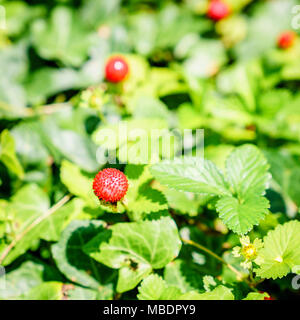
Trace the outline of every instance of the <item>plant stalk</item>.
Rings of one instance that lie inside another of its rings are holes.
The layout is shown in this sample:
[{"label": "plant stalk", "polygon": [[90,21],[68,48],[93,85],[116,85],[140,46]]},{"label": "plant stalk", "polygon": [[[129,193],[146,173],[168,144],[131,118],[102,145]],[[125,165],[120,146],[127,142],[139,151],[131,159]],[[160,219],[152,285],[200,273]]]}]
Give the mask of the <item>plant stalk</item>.
[{"label": "plant stalk", "polygon": [[[224,264],[225,265],[232,271],[236,274],[237,280],[241,281],[244,280],[245,280],[243,274],[230,264],[228,263],[222,258],[209,249],[191,240],[181,238],[183,239],[180,240],[186,244],[193,246],[207,253]],[[248,284],[248,281],[247,282]]]},{"label": "plant stalk", "polygon": [[70,194],[69,194],[65,196],[53,206],[49,209],[46,212],[46,213],[40,216],[27,227],[22,233],[18,234],[14,240],[10,243],[2,253],[0,257],[0,264],[2,264],[2,263],[9,253],[24,236],[36,226],[55,212],[70,200],[71,196]]}]

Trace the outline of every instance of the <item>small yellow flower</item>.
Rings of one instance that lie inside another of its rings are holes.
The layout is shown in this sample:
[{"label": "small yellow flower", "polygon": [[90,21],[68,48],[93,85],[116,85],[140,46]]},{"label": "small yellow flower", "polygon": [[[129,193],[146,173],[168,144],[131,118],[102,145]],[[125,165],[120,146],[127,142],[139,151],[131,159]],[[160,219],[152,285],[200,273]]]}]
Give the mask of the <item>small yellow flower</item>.
[{"label": "small yellow flower", "polygon": [[254,259],[256,257],[257,253],[255,246],[252,244],[250,244],[246,246],[243,246],[242,250],[242,254],[245,258],[251,260],[249,259]]},{"label": "small yellow flower", "polygon": [[255,239],[253,243],[251,243],[249,236],[244,236],[240,238],[240,240],[242,247],[236,246],[238,247],[234,247],[232,253],[234,257],[238,257],[242,256],[245,260],[241,263],[241,266],[247,269],[250,269],[252,265],[252,261],[256,259],[257,257],[258,250],[263,247],[263,242],[259,239]]}]

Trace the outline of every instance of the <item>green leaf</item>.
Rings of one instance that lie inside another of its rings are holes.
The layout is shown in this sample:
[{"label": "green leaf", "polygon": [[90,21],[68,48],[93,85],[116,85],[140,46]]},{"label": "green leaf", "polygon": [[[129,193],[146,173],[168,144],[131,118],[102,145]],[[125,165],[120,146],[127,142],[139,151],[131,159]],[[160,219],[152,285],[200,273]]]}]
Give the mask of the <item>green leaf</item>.
[{"label": "green leaf", "polygon": [[225,180],[222,174],[212,162],[208,161],[203,161],[199,158],[186,157],[182,158],[177,158],[171,161],[166,160],[152,166],[150,170],[153,176],[161,183],[177,190],[198,193],[217,195],[221,196],[222,195],[230,194]]},{"label": "green leaf", "polygon": [[47,265],[41,263],[37,263],[33,261],[27,261],[22,264],[16,269],[9,272],[5,275],[5,288],[0,288],[0,299],[15,299],[29,292],[33,288],[41,284],[45,280],[49,280],[53,279],[53,274],[56,278],[56,276],[53,272],[52,268]]},{"label": "green leaf", "polygon": [[61,166],[60,173],[60,177],[63,184],[68,188],[69,192],[85,200],[90,206],[95,207],[99,206],[99,202],[93,191],[92,186],[93,179],[86,176],[81,172],[78,166],[66,160],[63,160]]},{"label": "green leaf", "polygon": [[[67,301],[68,300],[96,300],[97,298],[97,293],[98,294],[96,290],[84,288],[83,287],[75,286],[71,285],[70,288],[67,289],[65,293]],[[98,298],[100,300],[104,300],[105,298],[105,296]]]},{"label": "green leaf", "polygon": [[234,65],[229,68],[225,69],[223,72],[218,75],[217,83],[219,90],[226,94],[235,93],[239,95],[243,100],[248,110],[252,112],[255,110],[255,96],[254,87],[250,77],[252,69],[251,68],[252,65],[242,64],[243,63]]},{"label": "green leaf", "polygon": [[157,274],[153,274],[148,276],[141,282],[141,284],[138,288],[139,294],[138,292],[137,298],[140,300],[176,300],[180,297],[181,293],[181,292],[178,288],[170,286],[159,276]]},{"label": "green leaf", "polygon": [[40,238],[49,241],[58,241],[60,238],[62,232],[65,228],[72,220],[79,219],[86,219],[91,217],[83,212],[86,202],[78,198],[74,198],[59,209],[55,212],[48,218],[41,222],[39,227],[40,229]]},{"label": "green leaf", "polygon": [[55,68],[45,67],[39,69],[35,72],[31,73],[25,86],[27,93],[27,97],[30,103],[35,104],[46,103],[46,98],[54,95],[62,91],[78,88],[84,87],[83,85],[85,81],[86,87],[92,83],[86,79],[83,74],[76,70],[71,68]]},{"label": "green leaf", "polygon": [[[59,119],[49,116],[41,123],[43,135],[43,140],[46,145],[51,151],[56,161],[60,162],[63,157],[75,163],[82,169],[88,172],[95,172],[100,166],[96,158],[96,146],[92,142],[89,136],[85,133],[81,132],[79,133],[72,130],[68,128],[64,129],[62,124],[58,123]],[[62,115],[66,115],[63,112]]]},{"label": "green leaf", "polygon": [[205,117],[199,113],[197,109],[194,108],[191,104],[187,103],[184,103],[179,106],[177,114],[178,114],[179,127],[182,129],[193,129],[202,128],[205,124]]},{"label": "green leaf", "polygon": [[187,214],[192,217],[194,217],[198,215],[198,209],[202,201],[206,199],[206,197],[196,195],[192,193],[183,192],[175,190],[176,189],[165,189],[167,190],[163,190],[163,193],[166,197],[170,208],[175,209],[176,213]]},{"label": "green leaf", "polygon": [[226,161],[226,166],[227,178],[230,184],[234,194],[241,198],[244,198],[250,194],[260,195],[264,194],[269,182],[271,176],[268,172],[269,166],[266,159],[262,153],[256,146],[252,145],[243,145],[243,146],[236,148],[229,156]]},{"label": "green leaf", "polygon": [[183,294],[179,288],[175,286],[169,284],[156,274],[153,274],[146,277],[142,282],[138,289],[139,293],[137,296],[139,300],[234,300],[233,294],[231,293],[231,289],[221,285],[210,291],[204,293],[200,293],[196,291],[189,291]]},{"label": "green leaf", "polygon": [[300,194],[300,166],[289,153],[282,151],[267,149],[269,150],[263,150],[271,166],[270,170],[272,174],[272,185],[273,189],[280,193],[284,199],[287,210],[288,215],[293,216],[296,214],[300,205],[299,192]]},{"label": "green leaf", "polygon": [[225,172],[226,166],[226,160],[231,153],[234,149],[234,145],[224,144],[219,144],[217,145],[211,145],[206,147],[205,150],[205,155],[206,159],[213,161],[217,166],[219,168],[224,172]]},{"label": "green leaf", "polygon": [[148,218],[150,214],[156,214],[157,218],[159,214],[167,213],[168,207],[167,202],[163,194],[159,191],[151,187],[151,182],[153,179],[149,171],[149,166],[137,165],[126,165],[125,173],[128,179],[129,186],[127,194],[126,193],[127,206],[129,213],[130,219],[136,221]]},{"label": "green leaf", "polygon": [[87,0],[87,2],[86,0],[81,8],[80,6],[80,18],[84,21],[90,25],[94,26],[95,28],[104,23],[108,23],[113,19],[120,9],[120,0],[112,0],[109,2],[105,1],[101,1]]},{"label": "green leaf", "polygon": [[235,149],[228,157],[226,161],[226,165],[227,179],[231,187],[232,196],[225,196],[218,200],[216,207],[220,217],[228,228],[239,234],[244,234],[248,232],[263,219],[268,212],[269,202],[266,198],[262,197],[268,185],[271,176],[268,171],[269,166],[265,158],[258,148],[252,145],[244,145]]},{"label": "green leaf", "polygon": [[[252,60],[257,57],[264,55],[269,49],[273,48],[279,33],[290,29],[291,25],[291,20],[289,15],[287,15],[281,13],[291,12],[293,5],[297,5],[296,1],[292,1],[278,0],[279,1],[264,2],[258,5],[255,9],[252,16],[249,20],[246,39],[235,46],[234,51],[236,56],[241,60]],[[274,21],[278,22],[275,25]]]},{"label": "green leaf", "polygon": [[269,297],[268,293],[264,292],[263,293],[255,292],[252,292],[248,293],[247,297],[242,300],[264,300],[265,297]]},{"label": "green leaf", "polygon": [[160,101],[161,100],[156,99],[150,95],[148,96],[144,95],[140,95],[135,99],[133,109],[133,117],[136,118],[159,118],[164,119],[168,121],[170,114],[168,109],[165,104]]},{"label": "green leaf", "polygon": [[197,271],[199,270],[194,269],[192,264],[187,263],[184,259],[177,259],[171,262],[165,267],[164,272],[164,279],[169,286],[173,286],[178,288],[183,293],[185,293],[194,290],[199,290],[203,288],[202,275]]},{"label": "green leaf", "polygon": [[14,1],[12,2],[2,3],[6,11],[6,25],[5,32],[10,36],[19,36],[23,32],[25,27],[34,19],[42,14],[44,10],[41,6],[32,7],[24,2],[18,1]]},{"label": "green leaf", "polygon": [[83,286],[95,289],[99,289],[99,292],[106,285],[110,286],[110,282],[114,276],[114,272],[97,262],[86,254],[83,250],[84,245],[104,230],[105,225],[102,221],[90,220],[76,220],[71,222],[65,230],[64,230],[58,243],[54,244],[52,247],[52,253],[55,261],[60,271],[70,280]]},{"label": "green leaf", "polygon": [[180,300],[234,300],[234,297],[230,289],[224,286],[220,285],[211,291],[203,293],[194,292],[190,292],[182,295],[179,299]]},{"label": "green leaf", "polygon": [[24,174],[24,172],[23,168],[18,159],[15,152],[15,142],[13,137],[7,129],[6,129],[1,133],[0,142],[0,159],[7,167],[10,171],[16,174],[19,178],[23,178]]},{"label": "green leaf", "polygon": [[[61,231],[65,217],[65,208],[63,207],[59,210],[51,212],[49,211],[50,203],[47,194],[35,184],[31,184],[23,187],[12,197],[11,202],[8,206],[8,210],[13,216],[13,221],[14,221],[12,237],[11,241],[15,243],[3,261],[3,265],[7,265],[24,253],[37,241],[42,238],[49,239],[56,238],[58,233]],[[7,248],[8,245],[3,248],[2,254]]]},{"label": "green leaf", "polygon": [[152,166],[150,170],[154,177],[161,183],[177,190],[211,195],[215,195],[220,197],[216,205],[217,210],[226,225],[232,230],[240,234],[248,233],[268,212],[269,203],[267,199],[261,196],[265,191],[271,176],[268,172],[269,165],[263,155],[255,146],[249,145],[245,145],[235,149],[229,156],[226,161],[226,168],[229,185],[223,175],[211,161],[207,160],[202,161],[198,158],[185,157],[180,159],[178,158],[172,161],[163,161]]},{"label": "green leaf", "polygon": [[43,143],[41,137],[41,131],[38,123],[33,121],[31,122],[23,122],[17,125],[12,129],[11,133],[14,138],[16,145],[16,151],[18,155],[24,164],[29,165],[41,165],[47,163],[47,158],[49,157],[49,153],[47,149]]},{"label": "green leaf", "polygon": [[[13,237],[11,240],[12,242],[25,232],[26,234],[23,236],[21,241],[17,241],[15,245],[6,257],[2,263],[3,265],[7,265],[17,258],[19,256],[27,251],[31,246],[33,242],[40,238],[41,231],[38,224],[29,232],[25,231],[28,227],[49,209],[50,203],[46,193],[36,185],[31,184],[23,187],[12,197],[7,209],[13,217],[14,222]],[[7,248],[5,245],[2,252]]]},{"label": "green leaf", "polygon": [[300,221],[291,221],[282,225],[278,225],[274,230],[270,231],[264,238],[264,247],[259,251],[257,260],[256,261],[259,266],[255,271],[257,275],[262,278],[273,278],[271,279],[281,278],[289,273],[296,266],[300,265]]},{"label": "green leaf", "polygon": [[46,282],[42,283],[36,287],[32,288],[29,292],[21,297],[21,299],[26,300],[61,300],[63,297],[63,283],[59,282],[51,281],[53,282]]},{"label": "green leaf", "polygon": [[234,197],[227,196],[223,197],[217,201],[216,205],[216,209],[220,217],[229,229],[239,234],[244,234],[248,232],[252,229],[254,225],[258,225],[261,220],[264,219],[265,215],[268,214],[269,202],[266,198],[259,196],[251,194],[240,200]]},{"label": "green leaf", "polygon": [[260,94],[258,105],[259,103],[259,111],[265,116],[271,119],[273,119],[280,110],[283,106],[284,107],[289,104],[292,103],[293,98],[292,94],[289,90],[284,88],[280,89],[276,88],[276,89],[269,90]]},{"label": "green leaf", "polygon": [[85,246],[85,250],[92,257],[98,261],[112,268],[119,269],[119,277],[117,287],[117,292],[123,292],[132,289],[146,276],[150,273],[152,269],[158,269],[162,268],[177,256],[181,246],[181,242],[179,237],[177,227],[172,219],[165,217],[158,220],[133,222],[129,223],[119,223],[114,225],[103,233],[94,238]]},{"label": "green leaf", "polygon": [[21,41],[15,45],[8,45],[6,46],[2,44],[0,55],[0,67],[5,77],[1,77],[0,82],[0,117],[6,119],[14,119],[21,118],[27,115],[25,90],[20,83],[26,77],[28,60],[26,55],[27,45],[25,41]]},{"label": "green leaf", "polygon": [[191,54],[189,58],[184,62],[183,66],[186,73],[190,76],[200,78],[208,78],[216,74],[218,71],[227,60],[224,47],[222,43],[218,41],[211,39],[198,39],[197,44],[193,49]]}]

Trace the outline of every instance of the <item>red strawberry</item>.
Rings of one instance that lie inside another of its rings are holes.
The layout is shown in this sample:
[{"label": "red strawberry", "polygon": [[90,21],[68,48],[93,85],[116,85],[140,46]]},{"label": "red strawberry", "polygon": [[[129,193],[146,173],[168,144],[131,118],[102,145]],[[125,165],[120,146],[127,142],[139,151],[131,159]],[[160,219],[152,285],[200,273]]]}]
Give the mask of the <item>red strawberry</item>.
[{"label": "red strawberry", "polygon": [[106,168],[99,172],[95,177],[93,183],[93,189],[96,196],[101,200],[108,202],[114,203],[122,199],[125,195],[128,189],[128,182],[127,178],[124,173],[117,169],[113,168]]},{"label": "red strawberry", "polygon": [[129,68],[128,64],[123,57],[119,56],[110,57],[106,64],[105,71],[105,76],[107,81],[115,83],[119,82],[125,79],[129,72]]},{"label": "red strawberry", "polygon": [[281,33],[278,38],[277,40],[277,44],[279,48],[283,49],[287,49],[293,46],[294,43],[296,38],[296,34],[292,31],[286,31],[282,33]]},{"label": "red strawberry", "polygon": [[207,13],[208,17],[215,21],[218,21],[226,17],[230,14],[230,9],[229,5],[221,0],[212,0],[209,5]]}]

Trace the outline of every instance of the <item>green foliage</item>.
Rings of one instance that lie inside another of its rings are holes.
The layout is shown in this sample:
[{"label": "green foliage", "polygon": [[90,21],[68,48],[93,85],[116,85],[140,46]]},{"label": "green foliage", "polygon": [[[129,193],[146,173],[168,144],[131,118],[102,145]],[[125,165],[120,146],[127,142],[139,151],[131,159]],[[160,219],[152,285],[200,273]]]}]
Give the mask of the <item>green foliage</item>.
[{"label": "green foliage", "polygon": [[178,288],[171,286],[167,285],[165,281],[160,277],[156,275],[151,275],[144,279],[142,283],[138,289],[139,290],[138,299],[141,300],[204,300],[234,300],[234,296],[231,292],[231,290],[223,286],[219,286],[212,290],[204,293],[199,293],[195,291],[191,291],[183,294]]},{"label": "green foliage", "polygon": [[60,239],[60,241],[53,245],[52,250],[53,256],[60,271],[70,280],[83,286],[99,290],[107,298],[111,296],[111,285],[110,280],[113,276],[113,272],[91,259],[83,250],[84,244],[89,242],[96,235],[104,229],[104,225],[101,221],[85,220],[80,221],[72,221],[64,231]]},{"label": "green foliage", "polygon": [[264,248],[260,250],[257,260],[259,267],[256,271],[257,275],[264,278],[281,278],[289,273],[296,266],[300,266],[300,254],[299,250],[300,238],[300,221],[291,221],[282,225],[278,225],[274,230],[270,231],[264,239]]},{"label": "green foliage", "polygon": [[248,232],[263,219],[268,212],[269,204],[267,198],[260,196],[264,193],[270,178],[267,162],[261,153],[256,147],[249,145],[245,145],[237,148],[229,155],[226,161],[226,177],[224,177],[211,161],[207,160],[202,161],[198,158],[190,158],[178,159],[171,161],[161,162],[153,166],[151,171],[156,179],[170,188],[174,188],[180,191],[187,191],[197,193],[206,194],[220,197],[216,204],[216,209],[220,217],[229,229],[239,234],[244,234]]},{"label": "green foliage", "polygon": [[203,293],[192,292],[188,293],[185,294],[180,297],[182,300],[234,300],[234,297],[230,289],[221,285],[210,291]]},{"label": "green foliage", "polygon": [[191,192],[203,194],[220,195],[224,195],[229,194],[228,187],[224,178],[221,173],[211,161],[204,161],[204,163],[198,158],[185,158],[183,159],[178,159],[171,161],[160,162],[159,164],[153,166],[151,169],[152,174],[163,184],[181,191]]},{"label": "green foliage", "polygon": [[266,293],[262,293],[252,292],[248,294],[246,298],[242,299],[245,300],[264,300],[265,296],[266,297],[268,298],[268,294]]},{"label": "green foliage", "polygon": [[117,287],[117,292],[122,292],[127,291],[133,288],[146,276],[154,269],[159,269],[164,267],[178,255],[181,245],[177,229],[175,223],[169,218],[160,218],[162,219],[149,221],[142,221],[134,223],[123,223],[117,224],[101,233],[91,240],[85,247],[85,252],[98,261],[114,269],[119,269],[119,277]]},{"label": "green foliage", "polygon": [[43,57],[48,60],[57,59],[61,61],[66,65],[79,66],[83,63],[87,55],[87,50],[91,43],[91,34],[86,29],[77,15],[71,10],[66,7],[56,7],[51,14],[50,20],[48,23],[43,20],[37,20],[32,26],[32,30],[33,42],[42,58]]},{"label": "green foliage", "polygon": [[175,300],[180,297],[181,293],[179,289],[175,287],[169,286],[168,286],[162,278],[157,275],[149,275],[148,277],[144,279],[138,289],[139,290],[139,294],[137,296],[139,300],[168,300],[175,299]]},{"label": "green foliage", "polygon": [[1,134],[0,141],[1,145],[0,146],[1,147],[0,152],[0,160],[7,166],[9,170],[15,174],[20,178],[24,177],[24,172],[22,167],[17,157],[16,158],[15,147],[15,143],[13,138],[9,132],[8,130],[4,130]]}]

